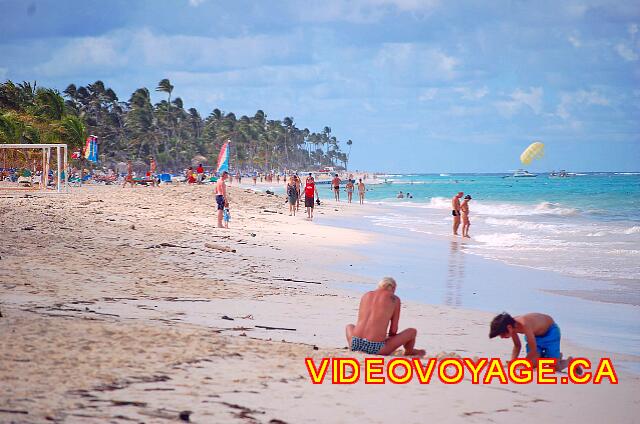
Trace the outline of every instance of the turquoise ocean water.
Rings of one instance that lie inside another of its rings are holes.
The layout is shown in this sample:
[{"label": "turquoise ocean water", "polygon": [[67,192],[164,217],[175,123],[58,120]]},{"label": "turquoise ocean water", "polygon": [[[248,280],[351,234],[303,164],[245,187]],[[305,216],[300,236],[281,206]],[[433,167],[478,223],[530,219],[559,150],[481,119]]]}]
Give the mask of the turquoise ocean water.
[{"label": "turquoise ocean water", "polygon": [[[573,276],[632,282],[640,282],[640,173],[582,173],[566,178],[553,178],[544,173],[532,178],[514,178],[507,174],[390,174],[378,176],[376,182],[385,181],[387,183],[368,185],[367,202],[381,204],[380,214],[366,216],[375,225],[405,229],[414,232],[445,236],[451,234],[451,197],[460,190],[473,197],[470,203],[472,227],[470,232],[473,241],[467,252],[513,264],[554,271]],[[412,198],[397,199],[397,193],[411,193]]]}]

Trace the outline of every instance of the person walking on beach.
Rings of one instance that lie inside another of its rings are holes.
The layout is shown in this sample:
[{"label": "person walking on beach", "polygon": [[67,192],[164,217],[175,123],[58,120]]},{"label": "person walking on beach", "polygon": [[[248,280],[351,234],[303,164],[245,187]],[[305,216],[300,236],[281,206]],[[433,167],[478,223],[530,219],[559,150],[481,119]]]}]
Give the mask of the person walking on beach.
[{"label": "person walking on beach", "polygon": [[458,229],[460,225],[461,220],[460,219],[460,200],[464,194],[463,192],[459,192],[457,195],[452,198],[452,205],[453,227],[453,235],[458,235]]},{"label": "person walking on beach", "polygon": [[345,186],[348,198],[348,203],[352,203],[352,199],[354,188],[354,184],[352,180],[350,178],[347,182],[346,186]]},{"label": "person walking on beach", "polygon": [[362,296],[359,307],[358,318],[356,325],[350,324],[346,326],[346,337],[350,351],[358,351],[375,355],[391,355],[399,346],[404,346],[404,356],[424,356],[426,352],[420,349],[415,349],[417,331],[413,328],[406,329],[398,333],[398,329],[401,306],[400,298],[395,295],[396,281],[390,277],[384,277],[378,284],[377,289],[366,293]]},{"label": "person walking on beach", "polygon": [[204,168],[202,164],[199,164],[196,170],[197,176],[197,183],[199,184],[203,183],[204,177]]},{"label": "person walking on beach", "polygon": [[462,221],[462,236],[466,238],[470,238],[469,233],[468,235],[470,225],[469,214],[469,201],[473,198],[469,195],[466,195],[463,201],[460,206],[461,215]]},{"label": "person walking on beach", "polygon": [[340,201],[340,185],[341,181],[337,174],[333,174],[335,175],[331,183],[333,188],[335,200],[338,202]]},{"label": "person walking on beach", "polygon": [[359,200],[361,206],[364,202],[364,200],[366,189],[365,185],[363,182],[361,177],[358,184]]},{"label": "person walking on beach", "polygon": [[298,189],[295,175],[291,175],[287,184],[286,189],[289,206],[289,216],[295,216],[296,212],[296,209],[298,201]]},{"label": "person walking on beach", "polygon": [[308,219],[312,220],[313,218],[314,200],[316,196],[319,200],[319,196],[315,185],[314,178],[310,172],[306,180],[305,189],[305,205]]},{"label": "person walking on beach", "polygon": [[129,159],[127,162],[127,174],[124,180],[123,187],[122,185],[123,189],[125,187],[127,183],[130,183],[132,187],[136,187],[135,186],[133,175],[133,170],[132,163]]},{"label": "person walking on beach", "polygon": [[293,176],[295,176],[295,180],[297,192],[297,198],[296,207],[296,211],[300,210],[299,209],[301,193],[302,193],[302,183],[300,178],[297,173]]},{"label": "person walking on beach", "polygon": [[215,196],[217,207],[217,224],[218,228],[224,228],[223,225],[224,211],[225,207],[228,207],[228,201],[227,194],[226,181],[229,176],[229,172],[224,171],[221,176],[216,183],[215,188]]},{"label": "person walking on beach", "polygon": [[150,177],[155,180],[156,174],[156,170],[157,166],[155,161],[153,157],[150,157]]},{"label": "person walking on beach", "polygon": [[[498,336],[504,339],[511,338],[514,345],[511,357],[512,361],[519,357],[522,345],[518,334],[524,334],[527,354],[525,358],[532,362],[534,367],[538,358],[557,358],[556,371],[562,371],[571,363],[572,357],[563,360],[560,348],[561,333],[560,329],[551,316],[540,313],[530,313],[514,317],[504,311],[491,321],[489,337],[492,339]],[[576,375],[582,375],[582,369],[577,366]]]}]

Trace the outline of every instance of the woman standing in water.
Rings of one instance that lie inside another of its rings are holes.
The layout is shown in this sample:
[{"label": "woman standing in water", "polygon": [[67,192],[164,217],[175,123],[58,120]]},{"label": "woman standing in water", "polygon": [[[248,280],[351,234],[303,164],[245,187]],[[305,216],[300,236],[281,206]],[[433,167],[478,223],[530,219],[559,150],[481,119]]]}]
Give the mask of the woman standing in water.
[{"label": "woman standing in water", "polygon": [[348,203],[352,203],[352,199],[354,188],[354,184],[352,179],[348,179],[346,186],[345,186],[348,198]]},{"label": "woman standing in water", "polygon": [[469,214],[469,201],[473,198],[469,195],[466,195],[463,201],[460,206],[460,209],[462,221],[462,236],[466,238],[470,238],[469,233],[468,235],[470,225]]}]

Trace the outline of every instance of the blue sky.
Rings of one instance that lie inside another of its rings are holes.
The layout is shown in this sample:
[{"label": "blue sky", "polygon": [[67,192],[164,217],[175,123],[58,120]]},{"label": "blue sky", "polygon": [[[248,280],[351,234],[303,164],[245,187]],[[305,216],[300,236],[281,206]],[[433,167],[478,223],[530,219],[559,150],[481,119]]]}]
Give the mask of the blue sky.
[{"label": "blue sky", "polygon": [[100,79],[124,100],[139,86],[154,87],[161,78],[170,78],[186,107],[196,107],[205,117],[215,107],[241,115],[263,109],[271,119],[293,116],[298,127],[320,130],[327,124],[340,140],[352,139],[351,167],[414,172],[477,172],[504,171],[519,167],[518,155],[531,141],[542,140],[546,145],[546,157],[528,168],[534,170],[640,170],[640,6],[637,1],[482,1],[450,2],[431,0],[220,1],[214,0],[64,0],[0,0],[0,80],[37,80],[39,84],[63,89],[70,83],[84,85]]}]

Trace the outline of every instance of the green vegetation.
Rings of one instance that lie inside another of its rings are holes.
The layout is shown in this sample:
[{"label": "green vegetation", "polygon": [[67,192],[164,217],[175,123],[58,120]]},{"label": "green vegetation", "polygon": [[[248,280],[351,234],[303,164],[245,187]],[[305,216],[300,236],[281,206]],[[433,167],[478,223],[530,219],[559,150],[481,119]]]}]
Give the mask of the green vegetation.
[{"label": "green vegetation", "polygon": [[[263,111],[259,109],[252,117],[240,116],[215,109],[204,119],[194,107],[186,110],[180,97],[172,98],[174,87],[168,79],[163,79],[154,90],[168,95],[166,99],[152,105],[149,89],[138,88],[125,103],[120,101],[114,91],[98,81],[85,87],[71,84],[61,94],[54,89],[39,88],[29,83],[15,84],[10,81],[0,84],[0,143],[41,143],[64,142],[75,148],[81,147],[87,134],[94,134],[100,138],[100,161],[107,166],[119,161],[144,160],[151,156],[155,157],[161,168],[178,170],[191,164],[193,160],[214,163],[220,148],[225,141],[230,140],[232,167],[246,170],[303,169],[325,166],[347,166],[349,155],[340,150],[340,143],[327,126],[318,132],[297,128],[291,116],[279,120],[269,120]],[[350,149],[352,144],[350,140],[345,143]]]}]

